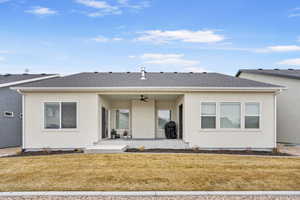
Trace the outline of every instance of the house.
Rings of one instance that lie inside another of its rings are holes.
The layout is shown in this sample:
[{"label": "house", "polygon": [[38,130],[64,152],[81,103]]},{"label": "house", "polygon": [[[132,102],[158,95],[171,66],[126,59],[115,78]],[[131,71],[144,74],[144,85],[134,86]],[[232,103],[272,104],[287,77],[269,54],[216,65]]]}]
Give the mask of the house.
[{"label": "house", "polygon": [[0,75],[0,148],[17,146],[21,146],[22,136],[22,95],[16,91],[10,89],[11,86],[15,86],[19,84],[31,82],[38,81],[46,79],[57,76],[58,75],[44,74],[6,74],[4,75]]},{"label": "house", "polygon": [[277,138],[278,142],[287,143],[293,143],[300,144],[300,70],[294,69],[240,69],[236,76],[239,77],[268,83],[273,84],[285,86],[287,89],[283,91],[278,95],[277,104]]},{"label": "house", "polygon": [[[225,148],[230,149],[271,149],[276,147],[276,96],[283,87],[216,73],[145,72],[143,68],[141,72],[109,73],[82,73],[19,85],[13,88],[23,94],[24,116],[23,139],[23,150],[34,150],[44,148],[63,149],[84,148],[95,145],[112,144],[116,141],[128,141],[131,147],[142,142],[150,142],[158,148],[168,148],[166,141],[182,142],[190,147],[197,147],[209,149]],[[177,140],[165,139],[164,125],[171,120],[177,123]],[[116,130],[122,139],[111,139],[112,129]],[[130,137],[123,136],[126,132]]]}]

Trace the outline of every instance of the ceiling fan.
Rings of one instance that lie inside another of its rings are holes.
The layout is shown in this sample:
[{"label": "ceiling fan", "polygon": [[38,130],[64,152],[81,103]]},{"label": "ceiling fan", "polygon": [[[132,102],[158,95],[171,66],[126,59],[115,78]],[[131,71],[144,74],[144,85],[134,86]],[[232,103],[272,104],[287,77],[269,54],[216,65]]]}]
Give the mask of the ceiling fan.
[{"label": "ceiling fan", "polygon": [[148,97],[146,97],[143,95],[140,96],[140,101],[147,102],[148,102]]}]

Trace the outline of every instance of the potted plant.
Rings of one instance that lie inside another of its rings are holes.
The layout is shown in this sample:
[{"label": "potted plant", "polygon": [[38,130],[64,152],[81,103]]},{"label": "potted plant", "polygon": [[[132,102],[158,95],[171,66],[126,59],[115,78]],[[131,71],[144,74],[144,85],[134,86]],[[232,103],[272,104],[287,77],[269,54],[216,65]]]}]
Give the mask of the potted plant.
[{"label": "potted plant", "polygon": [[117,137],[117,131],[114,129],[112,129],[111,132],[111,139],[116,139]]}]

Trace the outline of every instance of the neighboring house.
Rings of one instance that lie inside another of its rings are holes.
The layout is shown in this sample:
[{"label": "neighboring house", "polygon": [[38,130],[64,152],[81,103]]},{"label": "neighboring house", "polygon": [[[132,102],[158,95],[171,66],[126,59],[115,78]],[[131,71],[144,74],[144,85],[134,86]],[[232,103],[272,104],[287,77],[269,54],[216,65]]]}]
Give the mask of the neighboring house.
[{"label": "neighboring house", "polygon": [[277,138],[278,142],[289,143],[295,143],[300,144],[300,70],[292,69],[267,69],[242,69],[237,73],[237,77],[245,78],[253,80],[258,81],[285,86],[286,90],[282,91],[278,96],[277,105]]},{"label": "neighboring house", "polygon": [[0,148],[18,146],[22,145],[22,95],[16,91],[10,89],[11,86],[15,86],[19,84],[25,83],[47,79],[58,75],[42,74],[6,74],[4,75],[0,75]]},{"label": "neighboring house", "polygon": [[[64,149],[75,148],[84,148],[110,140],[111,129],[115,129],[121,136],[125,130],[132,136],[132,141],[149,140],[159,143],[165,136],[163,128],[166,122],[171,120],[176,122],[178,129],[177,141],[183,141],[191,147],[197,147],[211,149],[221,148],[234,149],[271,149],[276,147],[275,115],[276,101],[276,94],[281,90],[280,86],[273,85],[216,73],[158,73],[146,72],[142,70],[141,73],[136,72],[118,73],[83,73],[20,85],[13,88],[20,91],[24,96],[24,117],[23,148],[27,150],[46,148]],[[157,148],[165,148],[163,145]]]}]

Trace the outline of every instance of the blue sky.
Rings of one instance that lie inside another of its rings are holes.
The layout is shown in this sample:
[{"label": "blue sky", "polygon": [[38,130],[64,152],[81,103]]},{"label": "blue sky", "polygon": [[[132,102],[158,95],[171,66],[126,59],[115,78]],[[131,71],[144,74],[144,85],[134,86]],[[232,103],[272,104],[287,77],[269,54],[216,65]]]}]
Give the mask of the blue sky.
[{"label": "blue sky", "polygon": [[231,74],[235,74],[239,68],[300,68],[300,2],[295,0],[206,0],[81,0],[0,0],[0,73],[23,73],[25,69],[29,69],[30,73],[56,73],[67,74],[85,71],[138,71],[140,66],[145,66],[147,71],[211,71]]}]

